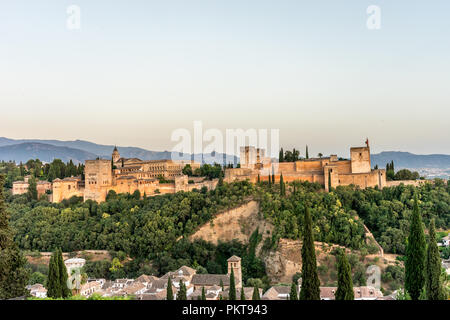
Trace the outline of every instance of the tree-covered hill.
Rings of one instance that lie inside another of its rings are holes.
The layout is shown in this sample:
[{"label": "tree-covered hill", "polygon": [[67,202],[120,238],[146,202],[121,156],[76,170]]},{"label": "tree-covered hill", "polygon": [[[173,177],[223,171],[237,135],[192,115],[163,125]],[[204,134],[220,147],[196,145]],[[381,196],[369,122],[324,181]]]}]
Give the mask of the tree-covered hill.
[{"label": "tree-covered hill", "polygon": [[237,207],[250,199],[260,200],[260,211],[263,217],[274,225],[274,231],[262,244],[262,252],[276,250],[279,238],[302,239],[304,208],[309,207],[312,219],[315,241],[341,245],[366,254],[379,251],[366,241],[363,223],[368,227],[387,253],[404,254],[413,202],[413,193],[417,192],[424,223],[428,225],[430,219],[434,218],[438,229],[448,229],[450,225],[450,185],[437,180],[435,184],[416,187],[402,185],[381,190],[375,189],[362,190],[354,187],[338,187],[327,194],[319,184],[297,182],[288,184],[281,188],[279,183],[269,185],[265,182],[255,185],[245,182],[226,183],[211,191],[203,190],[141,198],[140,193],[115,195],[112,191],[105,202],[100,204],[90,201],[83,203],[81,198],[73,198],[54,205],[45,201],[29,201],[26,196],[7,196],[7,202],[10,224],[16,232],[15,240],[23,250],[51,251],[59,247],[66,252],[79,251],[91,249],[121,252],[134,259],[114,274],[102,262],[89,263],[88,268],[94,276],[114,277],[137,276],[143,273],[161,274],[184,265],[192,266],[200,272],[225,273],[226,259],[233,254],[243,257],[243,274],[246,281],[254,278],[263,279],[268,284],[264,263],[255,254],[255,249],[262,237],[256,232],[250,239],[250,245],[236,241],[214,244],[199,240],[192,242],[187,238],[200,226],[211,222],[216,214],[228,209]]}]

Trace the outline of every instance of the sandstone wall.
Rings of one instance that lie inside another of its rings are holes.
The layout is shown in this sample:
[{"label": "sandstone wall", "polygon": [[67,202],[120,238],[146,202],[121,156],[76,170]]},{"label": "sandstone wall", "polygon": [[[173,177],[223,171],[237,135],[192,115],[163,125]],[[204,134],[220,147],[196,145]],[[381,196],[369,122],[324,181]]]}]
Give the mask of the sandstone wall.
[{"label": "sandstone wall", "polygon": [[[297,272],[301,272],[302,264],[301,250],[302,246],[302,240],[279,239],[278,247],[276,251],[272,251],[264,258],[267,273],[272,283],[285,283],[289,284],[292,282],[292,278]],[[346,248],[338,245],[330,245],[319,242],[315,242],[316,257],[318,266],[320,265],[320,261],[334,248],[338,248],[339,247],[344,249]]]},{"label": "sandstone wall", "polygon": [[190,240],[203,239],[217,244],[218,240],[229,241],[236,239],[247,243],[251,234],[259,227],[259,232],[263,234],[263,239],[268,236],[271,236],[273,226],[269,223],[259,216],[259,205],[257,201],[251,201],[241,206],[224,212],[217,215],[211,222],[204,225],[190,237]]},{"label": "sandstone wall", "polygon": [[389,187],[398,186],[402,184],[406,185],[419,186],[423,185],[427,183],[430,183],[430,181],[424,180],[398,180],[396,181],[386,181],[386,186]]}]

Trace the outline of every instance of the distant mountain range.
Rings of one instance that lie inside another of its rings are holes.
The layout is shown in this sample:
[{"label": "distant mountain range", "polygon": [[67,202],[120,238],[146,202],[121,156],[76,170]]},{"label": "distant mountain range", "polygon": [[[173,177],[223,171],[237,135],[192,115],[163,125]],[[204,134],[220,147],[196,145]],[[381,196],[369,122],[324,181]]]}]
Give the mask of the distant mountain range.
[{"label": "distant mountain range", "polygon": [[72,160],[77,164],[84,161],[84,159],[94,159],[98,156],[94,154],[83,150],[66,147],[40,143],[28,142],[30,143],[22,143],[0,147],[0,160],[4,160],[6,161],[13,160],[17,163],[21,161],[25,163],[27,161],[31,159],[39,159],[45,162],[51,162],[54,158],[60,159],[65,162]]},{"label": "distant mountain range", "polygon": [[382,152],[378,154],[371,154],[371,163],[373,168],[377,163],[379,168],[385,168],[387,163],[393,160],[396,169],[401,168],[419,169],[420,168],[438,168],[445,169],[450,168],[450,155],[439,154],[423,155],[418,155],[407,152],[391,151],[387,152]]},{"label": "distant mountain range", "polygon": [[[37,158],[45,162],[50,162],[54,159],[60,159],[66,162],[71,159],[75,163],[81,163],[86,160],[100,158],[110,159],[115,145],[103,145],[81,140],[69,141],[51,140],[25,139],[17,140],[0,137],[0,160],[8,161],[13,160],[17,162],[25,162],[32,158]],[[166,151],[151,151],[136,147],[123,147],[117,146],[118,150],[123,157],[128,158],[138,158],[144,160],[179,159],[189,160],[194,159],[197,161],[211,164],[215,162],[222,163],[225,155],[221,153],[205,154],[197,154],[195,155],[174,153],[172,158],[172,152]],[[238,157],[230,155],[226,155],[226,163],[238,163]]]},{"label": "distant mountain range", "polygon": [[[25,162],[32,158],[38,158],[42,161],[46,162],[50,162],[54,159],[60,159],[66,162],[71,159],[76,163],[81,163],[89,159],[96,159],[97,157],[109,159],[115,146],[113,145],[103,145],[81,140],[69,141],[52,140],[24,139],[19,140],[4,138],[0,137],[0,160],[8,161],[13,160],[17,162]],[[371,155],[371,163],[373,168],[377,163],[379,168],[384,168],[388,162],[394,161],[396,169],[401,168],[419,169],[420,168],[438,168],[445,169],[450,168],[450,155],[437,154],[427,155],[418,155],[407,152],[390,151]],[[168,151],[152,151],[136,147],[122,147],[118,146],[118,150],[123,157],[130,158],[138,158],[144,160],[179,159],[193,159],[207,163],[223,163],[224,154],[220,153],[211,154],[195,155],[195,156],[187,154],[180,155],[176,154],[172,158],[172,153]],[[226,163],[239,163],[239,158],[231,155],[226,155]]]}]

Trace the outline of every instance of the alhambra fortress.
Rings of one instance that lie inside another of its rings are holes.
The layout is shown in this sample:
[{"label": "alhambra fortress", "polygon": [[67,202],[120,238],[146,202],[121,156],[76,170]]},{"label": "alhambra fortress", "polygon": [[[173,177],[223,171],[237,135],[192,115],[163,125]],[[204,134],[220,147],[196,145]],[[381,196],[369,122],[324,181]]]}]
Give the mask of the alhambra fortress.
[{"label": "alhambra fortress", "polygon": [[[74,177],[54,180],[53,183],[41,181],[36,184],[39,197],[51,189],[50,198],[52,202],[57,203],[74,196],[81,197],[85,200],[93,200],[99,202],[104,202],[109,191],[114,191],[118,193],[133,193],[138,190],[140,194],[148,196],[185,191],[199,190],[205,187],[209,190],[214,189],[219,179],[207,180],[201,177],[189,177],[183,174],[182,169],[189,164],[193,171],[201,166],[199,162],[180,160],[155,160],[145,161],[135,158],[124,158],[120,156],[119,152],[116,147],[112,154],[112,160],[101,159],[85,161],[85,177],[84,181],[79,177]],[[267,181],[273,174],[278,182],[282,174],[285,182],[300,181],[314,182],[323,185],[326,191],[337,186],[354,185],[361,188],[374,187],[383,188],[400,182],[386,181],[386,173],[384,169],[371,169],[370,148],[367,141],[365,147],[350,147],[350,160],[339,160],[336,154],[323,158],[305,159],[292,162],[278,162],[265,155],[265,150],[249,146],[240,147],[240,168],[226,168],[224,182],[248,180],[253,183],[259,181]],[[28,191],[28,181],[18,181],[13,184],[13,194],[22,194]],[[401,181],[401,183],[417,185],[424,181]],[[160,182],[161,177],[165,178]]]}]

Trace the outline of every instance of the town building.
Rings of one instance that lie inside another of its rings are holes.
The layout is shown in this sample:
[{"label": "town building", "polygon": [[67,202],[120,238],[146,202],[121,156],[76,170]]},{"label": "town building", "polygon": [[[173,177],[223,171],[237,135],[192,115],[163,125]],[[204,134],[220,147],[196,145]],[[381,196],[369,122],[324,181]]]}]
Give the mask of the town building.
[{"label": "town building", "polygon": [[24,194],[28,192],[29,184],[28,182],[22,181],[15,181],[14,183],[13,181],[12,194],[15,195],[19,195]]},{"label": "town building", "polygon": [[38,283],[36,284],[25,287],[30,291],[30,295],[34,297],[41,298],[46,298],[47,296],[47,289],[41,284]]}]

